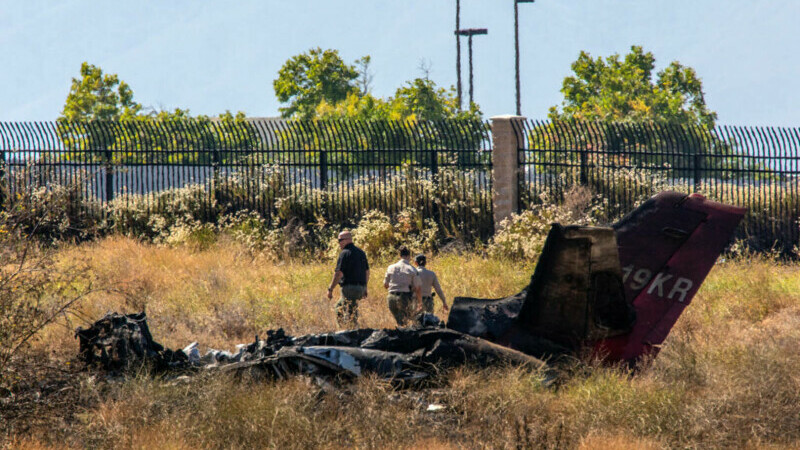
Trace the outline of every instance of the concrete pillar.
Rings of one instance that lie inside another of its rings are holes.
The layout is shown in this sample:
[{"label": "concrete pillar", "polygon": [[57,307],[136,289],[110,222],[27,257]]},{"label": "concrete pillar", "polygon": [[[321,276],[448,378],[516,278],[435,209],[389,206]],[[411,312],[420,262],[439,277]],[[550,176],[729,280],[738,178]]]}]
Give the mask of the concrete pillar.
[{"label": "concrete pillar", "polygon": [[512,115],[503,115],[491,117],[493,143],[492,156],[493,169],[492,173],[493,205],[493,214],[495,230],[499,229],[500,222],[518,210],[519,196],[519,163],[518,150],[524,142],[524,135],[522,124],[524,117]]}]

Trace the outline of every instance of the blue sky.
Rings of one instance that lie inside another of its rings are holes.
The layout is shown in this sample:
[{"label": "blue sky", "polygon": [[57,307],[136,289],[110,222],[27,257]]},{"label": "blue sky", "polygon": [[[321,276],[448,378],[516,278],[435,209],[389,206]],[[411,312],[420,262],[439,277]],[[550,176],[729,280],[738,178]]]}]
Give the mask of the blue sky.
[{"label": "blue sky", "polygon": [[[373,94],[390,96],[399,85],[420,75],[420,61],[431,67],[431,77],[442,86],[455,85],[454,0],[246,0],[228,1],[174,0],[117,2],[80,0],[0,0],[0,55],[4,63],[0,75],[0,121],[51,120],[58,115],[82,61],[88,61],[118,75],[131,86],[139,103],[156,108],[189,108],[193,114],[216,114],[226,110],[241,110],[252,116],[275,116],[279,106],[271,84],[284,60],[311,47],[336,48],[348,63],[368,53],[373,58]],[[800,44],[800,0],[726,1],[692,0],[538,0],[533,4],[520,4],[521,41],[522,113],[529,118],[545,118],[549,107],[561,103],[560,85],[581,49],[598,56],[625,52],[634,44],[654,53],[659,69],[674,59],[695,68],[704,83],[707,104],[719,114],[719,124],[800,126],[800,58],[796,55]],[[486,116],[514,113],[513,0],[462,0],[462,27],[488,27],[489,35],[474,38],[475,96]],[[467,78],[466,44],[464,40],[463,75]]]}]

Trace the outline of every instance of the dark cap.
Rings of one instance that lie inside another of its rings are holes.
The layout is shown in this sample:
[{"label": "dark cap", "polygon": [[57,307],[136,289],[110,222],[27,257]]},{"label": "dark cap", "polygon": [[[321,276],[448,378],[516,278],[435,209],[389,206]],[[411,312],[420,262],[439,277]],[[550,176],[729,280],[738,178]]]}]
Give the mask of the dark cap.
[{"label": "dark cap", "polygon": [[415,258],[415,262],[420,265],[424,265],[426,262],[426,256],[422,254],[418,254]]}]

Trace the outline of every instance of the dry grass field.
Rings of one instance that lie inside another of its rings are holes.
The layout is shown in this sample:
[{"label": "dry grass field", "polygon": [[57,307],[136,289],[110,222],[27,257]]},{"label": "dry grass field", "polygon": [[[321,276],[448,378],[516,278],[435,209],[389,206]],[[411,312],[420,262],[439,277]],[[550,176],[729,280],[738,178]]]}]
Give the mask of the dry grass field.
[{"label": "dry grass field", "polygon": [[[328,394],[305,378],[273,383],[240,382],[223,376],[199,376],[184,382],[142,374],[121,380],[76,370],[74,328],[109,311],[134,312],[146,308],[154,339],[169,347],[180,348],[195,340],[202,346],[229,349],[270,328],[282,327],[294,335],[336,329],[330,302],[323,296],[333,268],[330,260],[275,262],[253,256],[235,243],[222,241],[202,250],[186,246],[157,246],[122,237],[114,237],[58,251],[61,264],[86,263],[96,286],[107,288],[84,298],[70,318],[48,326],[16,362],[36,365],[36,370],[17,369],[29,394],[1,397],[0,440],[10,447],[27,448],[93,447],[156,448],[338,448],[342,447],[467,448],[543,447],[548,448],[795,448],[800,446],[800,266],[756,256],[734,258],[717,264],[653,362],[634,375],[619,368],[598,366],[589,360],[574,363],[555,387],[542,387],[539,374],[515,368],[463,369],[444,374],[430,388],[399,391],[386,382],[368,377]],[[497,297],[515,293],[528,282],[533,266],[470,254],[431,257],[428,265],[439,273],[446,294]],[[369,296],[361,305],[361,326],[388,327],[394,324],[385,305],[381,278],[388,261],[373,261]],[[437,412],[426,412],[431,402],[445,407]]]}]

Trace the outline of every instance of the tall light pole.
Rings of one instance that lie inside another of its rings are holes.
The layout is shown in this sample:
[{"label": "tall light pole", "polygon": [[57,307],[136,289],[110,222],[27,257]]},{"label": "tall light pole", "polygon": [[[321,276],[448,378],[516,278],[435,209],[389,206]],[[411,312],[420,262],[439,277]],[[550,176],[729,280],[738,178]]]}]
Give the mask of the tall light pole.
[{"label": "tall light pole", "polygon": [[484,35],[488,34],[488,29],[484,28],[471,28],[469,29],[457,30],[456,33],[459,36],[468,36],[469,71],[469,84],[470,106],[474,102],[473,79],[473,61],[472,40],[474,35]]},{"label": "tall light pole", "polygon": [[455,25],[456,45],[456,52],[457,62],[456,66],[457,76],[457,99],[458,109],[460,112],[462,105],[462,90],[461,67],[461,58],[460,37],[457,32],[460,28],[460,0],[456,0],[456,20]]},{"label": "tall light pole", "polygon": [[519,38],[519,32],[518,3],[534,3],[534,0],[514,0],[514,26],[515,48],[515,72],[516,94],[516,115],[521,116],[520,80],[520,61]]}]

